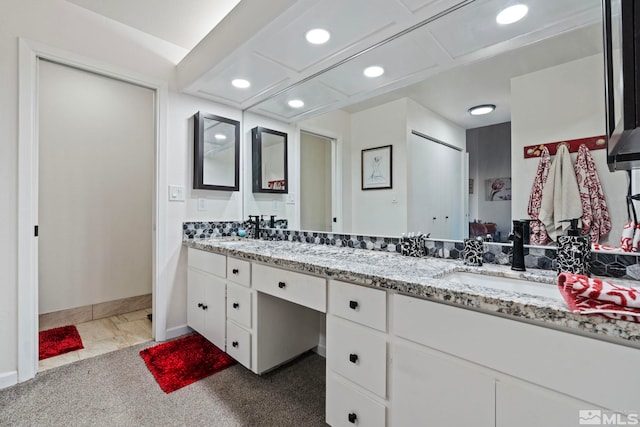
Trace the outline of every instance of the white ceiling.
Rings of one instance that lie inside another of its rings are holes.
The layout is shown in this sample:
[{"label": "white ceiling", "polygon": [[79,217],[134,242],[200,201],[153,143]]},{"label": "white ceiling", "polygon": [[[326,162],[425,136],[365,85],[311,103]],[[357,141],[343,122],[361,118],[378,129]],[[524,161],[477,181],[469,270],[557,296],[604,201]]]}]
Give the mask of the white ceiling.
[{"label": "white ceiling", "polygon": [[[381,102],[407,96],[466,128],[507,121],[510,117],[508,78],[600,52],[600,0],[519,0],[529,5],[531,11],[521,22],[508,26],[495,25],[495,14],[513,0],[268,0],[66,0],[73,3],[182,47],[190,51],[177,67],[178,82],[182,91],[242,109],[249,109],[291,123],[338,107],[354,112]],[[325,46],[311,46],[304,39],[305,31],[317,27],[327,28],[333,36]],[[493,115],[476,118],[465,113],[475,103],[494,103],[499,106]],[[370,80],[362,77],[361,68],[371,64],[384,65],[386,72],[381,78]],[[229,82],[236,77],[251,80],[251,88],[242,90],[232,87]],[[304,99],[306,106],[296,111],[285,104],[293,97]],[[439,14],[438,18],[400,37],[392,36]],[[515,56],[504,56],[510,50]]]},{"label": "white ceiling", "polygon": [[241,0],[98,0],[67,0],[67,1],[124,24],[179,46],[189,51],[221,21],[236,5]]}]

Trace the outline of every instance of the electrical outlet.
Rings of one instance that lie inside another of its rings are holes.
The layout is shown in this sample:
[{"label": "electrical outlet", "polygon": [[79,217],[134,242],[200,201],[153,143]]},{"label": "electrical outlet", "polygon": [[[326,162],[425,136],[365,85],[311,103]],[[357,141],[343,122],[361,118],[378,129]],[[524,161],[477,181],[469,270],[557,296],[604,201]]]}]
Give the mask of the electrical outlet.
[{"label": "electrical outlet", "polygon": [[200,198],[199,200],[198,198],[197,207],[198,211],[205,211],[207,210],[206,203],[206,199],[204,199]]}]

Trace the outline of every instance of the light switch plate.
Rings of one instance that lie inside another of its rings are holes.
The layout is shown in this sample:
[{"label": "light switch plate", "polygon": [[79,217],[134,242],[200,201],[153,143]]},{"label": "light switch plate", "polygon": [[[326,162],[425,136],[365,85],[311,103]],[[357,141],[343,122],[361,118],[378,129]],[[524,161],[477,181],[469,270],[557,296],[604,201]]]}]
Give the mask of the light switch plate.
[{"label": "light switch plate", "polygon": [[207,210],[206,203],[206,199],[200,198],[197,203],[197,210],[200,211],[205,211]]},{"label": "light switch plate", "polygon": [[185,199],[185,193],[184,186],[180,185],[169,185],[169,201],[184,201]]}]

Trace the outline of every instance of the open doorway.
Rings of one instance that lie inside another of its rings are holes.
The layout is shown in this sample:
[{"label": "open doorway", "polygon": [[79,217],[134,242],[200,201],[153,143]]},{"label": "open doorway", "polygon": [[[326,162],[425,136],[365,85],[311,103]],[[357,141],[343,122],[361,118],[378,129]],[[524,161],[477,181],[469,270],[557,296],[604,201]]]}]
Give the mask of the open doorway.
[{"label": "open doorway", "polygon": [[155,140],[155,91],[148,88],[40,58],[38,64],[38,272],[38,330],[76,325],[85,349],[41,361],[39,371],[122,348],[152,339],[150,315],[152,303],[152,240]]},{"label": "open doorway", "polygon": [[336,140],[331,138],[306,131],[300,131],[300,229],[329,232],[333,231],[337,220],[335,201],[336,196],[334,189],[336,185]]}]

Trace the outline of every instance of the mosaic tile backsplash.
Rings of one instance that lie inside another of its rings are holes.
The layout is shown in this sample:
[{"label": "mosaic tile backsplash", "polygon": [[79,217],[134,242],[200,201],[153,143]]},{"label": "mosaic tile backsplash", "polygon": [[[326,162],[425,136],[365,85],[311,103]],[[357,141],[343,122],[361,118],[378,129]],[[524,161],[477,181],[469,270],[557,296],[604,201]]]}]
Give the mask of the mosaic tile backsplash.
[{"label": "mosaic tile backsplash", "polygon": [[[261,238],[267,240],[278,240],[348,247],[402,253],[402,237],[371,236],[291,230],[287,229],[287,220],[276,220],[276,228],[268,228],[270,221],[261,221]],[[640,280],[640,254],[630,254],[591,252],[591,271],[593,275]],[[253,236],[253,228],[248,221],[215,221],[213,222],[187,222],[183,224],[183,238],[187,240],[216,237],[236,237],[239,229],[246,229],[249,236]],[[525,247],[525,267],[552,270],[556,268],[556,247]],[[426,256],[449,259],[462,259],[464,247],[463,241],[451,241],[425,240],[424,249]],[[484,242],[483,263],[510,265],[512,248],[510,244]]]}]

